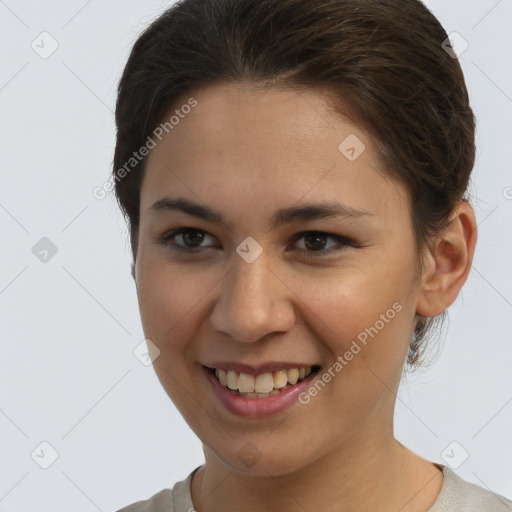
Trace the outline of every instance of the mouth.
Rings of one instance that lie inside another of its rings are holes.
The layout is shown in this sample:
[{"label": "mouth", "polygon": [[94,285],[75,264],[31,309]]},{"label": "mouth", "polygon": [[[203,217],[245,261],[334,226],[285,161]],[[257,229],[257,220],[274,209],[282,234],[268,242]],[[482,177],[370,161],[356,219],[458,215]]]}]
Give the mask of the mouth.
[{"label": "mouth", "polygon": [[297,385],[309,376],[318,372],[321,367],[317,365],[312,366],[292,368],[286,368],[254,374],[241,372],[231,369],[205,367],[225,389],[234,395],[252,399],[262,399],[278,395],[291,388]]}]

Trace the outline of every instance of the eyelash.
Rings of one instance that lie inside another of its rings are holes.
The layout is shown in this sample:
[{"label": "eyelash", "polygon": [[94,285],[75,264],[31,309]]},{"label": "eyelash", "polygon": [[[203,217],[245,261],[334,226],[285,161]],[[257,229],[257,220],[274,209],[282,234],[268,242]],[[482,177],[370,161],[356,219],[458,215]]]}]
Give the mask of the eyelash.
[{"label": "eyelash", "polygon": [[[293,244],[305,236],[313,234],[324,235],[338,242],[342,247],[335,250],[327,250],[323,249],[316,251],[310,251],[303,249],[299,251],[303,251],[306,258],[316,258],[326,256],[334,252],[338,252],[344,250],[346,246],[355,247],[357,246],[350,240],[344,237],[321,231],[305,231],[295,235],[292,240]],[[185,227],[172,230],[163,235],[159,240],[159,243],[165,247],[170,247],[174,250],[176,250],[191,254],[201,252],[201,248],[187,248],[171,243],[175,237],[188,232],[203,233],[210,236],[214,236],[203,230],[195,228],[187,228]]]}]

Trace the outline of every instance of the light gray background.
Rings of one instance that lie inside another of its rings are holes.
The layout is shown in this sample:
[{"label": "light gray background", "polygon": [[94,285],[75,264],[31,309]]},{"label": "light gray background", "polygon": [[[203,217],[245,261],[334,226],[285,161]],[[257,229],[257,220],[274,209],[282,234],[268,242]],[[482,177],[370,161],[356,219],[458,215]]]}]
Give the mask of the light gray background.
[{"label": "light gray background", "polygon": [[[0,369],[0,511],[109,511],[146,497],[184,477],[203,460],[201,446],[162,389],[151,367],[144,366],[132,352],[143,339],[134,285],[130,273],[130,255],[127,232],[112,196],[100,201],[93,198],[92,189],[108,180],[114,149],[113,112],[118,79],[136,36],[171,2],[161,1],[46,1],[0,0],[1,63],[0,68],[0,127],[1,153],[0,224],[2,232],[0,276],[1,347]],[[510,65],[512,0],[436,0],[428,3],[448,32],[459,32],[470,44],[461,59],[478,125],[478,154],[472,188],[480,232],[474,267],[464,291],[451,309],[444,349],[435,367],[410,376],[401,388],[397,402],[396,431],[398,439],[425,458],[447,464],[442,454],[459,461],[467,450],[469,458],[455,471],[467,480],[512,498],[512,342],[510,332],[512,300],[511,258],[512,182],[510,151],[512,144],[512,74]],[[48,59],[42,59],[30,46],[47,30],[60,46]],[[42,237],[48,237],[58,248],[57,254],[43,264],[31,250]],[[39,444],[45,440],[59,453],[56,461],[46,470],[37,465],[50,462],[51,451]]]}]

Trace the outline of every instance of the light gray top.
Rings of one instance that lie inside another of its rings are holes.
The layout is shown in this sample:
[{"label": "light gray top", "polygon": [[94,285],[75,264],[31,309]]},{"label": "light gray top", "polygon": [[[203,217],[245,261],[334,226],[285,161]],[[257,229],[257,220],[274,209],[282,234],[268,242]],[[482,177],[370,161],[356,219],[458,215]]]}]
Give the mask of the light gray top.
[{"label": "light gray top", "polygon": [[[436,464],[443,472],[444,477],[441,491],[433,506],[426,512],[512,512],[512,502],[506,498],[462,479],[447,466]],[[145,501],[140,501],[122,509],[117,512],[194,512],[191,496],[190,487],[192,476],[199,467],[188,475],[187,479],[175,483],[172,489],[164,489]]]}]

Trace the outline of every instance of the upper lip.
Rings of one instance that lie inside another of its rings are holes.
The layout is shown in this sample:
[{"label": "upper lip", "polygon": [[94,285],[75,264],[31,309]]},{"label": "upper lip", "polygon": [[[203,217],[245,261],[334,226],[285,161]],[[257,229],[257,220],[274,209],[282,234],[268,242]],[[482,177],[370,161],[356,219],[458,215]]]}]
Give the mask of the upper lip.
[{"label": "upper lip", "polygon": [[212,369],[220,369],[236,371],[235,372],[255,375],[286,369],[315,367],[320,365],[294,362],[268,362],[251,365],[234,362],[220,361],[202,365],[207,368]]}]

